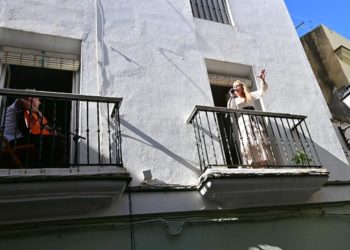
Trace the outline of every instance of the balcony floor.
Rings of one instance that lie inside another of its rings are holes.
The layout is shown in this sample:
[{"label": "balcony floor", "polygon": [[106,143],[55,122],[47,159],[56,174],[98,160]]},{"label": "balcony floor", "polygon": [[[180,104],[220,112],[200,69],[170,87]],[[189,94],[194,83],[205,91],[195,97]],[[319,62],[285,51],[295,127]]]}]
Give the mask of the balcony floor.
[{"label": "balcony floor", "polygon": [[2,224],[13,223],[19,223],[46,218],[58,218],[64,216],[70,216],[80,214],[87,214],[94,211],[105,208],[111,205],[113,201],[117,201],[125,189],[131,178],[129,174],[124,168],[116,167],[91,167],[48,169],[0,169],[0,204],[2,212],[0,216],[0,220]]},{"label": "balcony floor", "polygon": [[222,167],[218,168],[208,168],[200,177],[200,186],[199,190],[202,196],[209,200],[226,205],[235,204],[238,200],[248,205],[253,204],[275,204],[292,203],[304,201],[314,193],[319,190],[328,178],[328,173],[326,169],[322,168],[249,168],[251,169],[243,168],[232,169]]}]

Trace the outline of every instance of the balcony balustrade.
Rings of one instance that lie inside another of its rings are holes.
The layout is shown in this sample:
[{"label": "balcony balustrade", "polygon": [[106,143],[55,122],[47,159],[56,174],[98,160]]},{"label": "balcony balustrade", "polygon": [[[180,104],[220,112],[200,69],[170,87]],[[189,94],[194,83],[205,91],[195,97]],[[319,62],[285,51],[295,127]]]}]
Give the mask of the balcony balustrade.
[{"label": "balcony balustrade", "polygon": [[305,121],[306,116],[274,113],[249,110],[238,110],[216,107],[212,107],[196,106],[188,121],[193,127],[196,140],[201,169],[203,171],[209,167],[215,167],[226,166],[232,168],[280,168],[291,167],[299,168],[322,167],[319,158]]},{"label": "balcony balustrade", "polygon": [[308,197],[319,189],[324,184],[328,177],[328,172],[322,166],[315,146],[306,123],[306,116],[256,111],[252,110],[239,110],[217,107],[196,106],[187,122],[193,126],[200,167],[202,174],[200,178],[200,191],[203,196],[221,203],[234,203],[238,200],[245,200],[249,205],[253,200],[261,205],[271,203],[290,202],[293,198],[295,202]]},{"label": "balcony balustrade", "polygon": [[[0,116],[0,204],[2,211],[0,218],[0,224],[38,220],[43,220],[47,217],[51,218],[89,213],[109,206],[121,196],[131,179],[130,175],[123,166],[122,157],[119,109],[122,99],[118,98],[35,91],[7,89],[0,89],[0,99],[1,103]],[[38,108],[38,100],[41,104]]]},{"label": "balcony balustrade", "polygon": [[[120,132],[119,109],[122,98],[76,95],[72,94],[8,89],[0,89],[1,102],[0,131],[0,158],[1,168],[50,168],[54,167],[65,168],[77,166],[115,166],[122,167],[121,133]],[[32,98],[39,98],[41,103],[39,109],[31,102]]]}]

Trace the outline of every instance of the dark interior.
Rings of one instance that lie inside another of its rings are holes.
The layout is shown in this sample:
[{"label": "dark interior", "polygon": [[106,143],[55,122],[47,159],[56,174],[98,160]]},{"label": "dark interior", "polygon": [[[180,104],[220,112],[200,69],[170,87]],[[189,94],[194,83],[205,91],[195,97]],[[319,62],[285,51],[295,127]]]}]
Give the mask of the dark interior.
[{"label": "dark interior", "polygon": [[[9,71],[6,75],[6,83],[8,83],[8,88],[15,89],[34,89],[39,91],[60,92],[72,93],[72,86],[73,72],[71,71],[58,70],[25,66],[9,65]],[[51,99],[40,98],[41,104],[40,109],[51,125],[55,122],[55,126],[65,130],[69,128],[70,121],[71,105],[70,101],[68,102],[60,100],[55,101]],[[7,102],[6,106],[10,105],[14,100],[16,98],[7,98]]]},{"label": "dark interior", "polygon": [[42,68],[22,66],[10,65],[10,75],[9,84],[8,88],[17,89],[34,89],[44,91],[61,92],[72,93],[72,82],[73,72],[71,71],[58,70]]},{"label": "dark interior", "polygon": [[[236,142],[232,139],[232,135],[236,132],[235,128],[231,126],[230,116],[220,113],[217,114],[218,126],[219,124],[221,138],[225,138],[227,135],[227,139],[223,139],[223,148],[225,153],[226,163],[229,166],[238,165],[240,159],[238,158],[240,157],[236,149],[240,146],[235,144]],[[215,85],[211,85],[212,97],[213,95],[214,106],[219,107],[227,107],[227,103],[229,96],[228,92],[231,87],[219,86]],[[231,151],[231,158],[230,155],[229,151]]]},{"label": "dark interior", "polygon": [[211,85],[211,89],[213,97],[214,103],[215,106],[222,107],[226,107],[227,105],[228,98],[227,97],[228,92],[231,87],[219,86],[215,85]]}]

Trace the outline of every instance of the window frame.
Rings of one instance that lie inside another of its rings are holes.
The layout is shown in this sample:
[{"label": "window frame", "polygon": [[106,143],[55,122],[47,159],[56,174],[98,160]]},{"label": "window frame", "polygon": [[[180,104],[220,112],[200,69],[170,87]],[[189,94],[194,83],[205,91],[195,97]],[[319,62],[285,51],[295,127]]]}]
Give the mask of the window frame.
[{"label": "window frame", "polygon": [[[230,25],[233,25],[232,16],[231,16],[229,4],[227,0],[190,0],[190,3],[193,17],[214,22]],[[217,10],[217,6],[218,8],[220,10]]]}]

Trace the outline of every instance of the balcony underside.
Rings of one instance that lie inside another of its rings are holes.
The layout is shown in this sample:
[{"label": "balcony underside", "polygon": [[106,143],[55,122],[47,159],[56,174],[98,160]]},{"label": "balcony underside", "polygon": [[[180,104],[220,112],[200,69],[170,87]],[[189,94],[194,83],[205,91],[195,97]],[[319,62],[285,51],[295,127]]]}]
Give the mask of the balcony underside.
[{"label": "balcony underside", "polygon": [[199,190],[202,196],[209,200],[216,202],[220,204],[231,205],[238,203],[249,206],[255,204],[262,206],[274,204],[289,204],[304,201],[321,188],[328,178],[328,172],[322,168],[302,168],[262,169],[239,169],[217,168],[209,168],[200,176],[200,186]]},{"label": "balcony underside", "polygon": [[0,169],[0,204],[1,210],[0,219],[1,223],[23,222],[45,218],[57,218],[57,217],[86,214],[109,206],[114,201],[118,199],[125,189],[130,179],[129,175],[123,168],[113,167],[85,167],[87,168],[55,169],[25,169],[11,170]]}]

